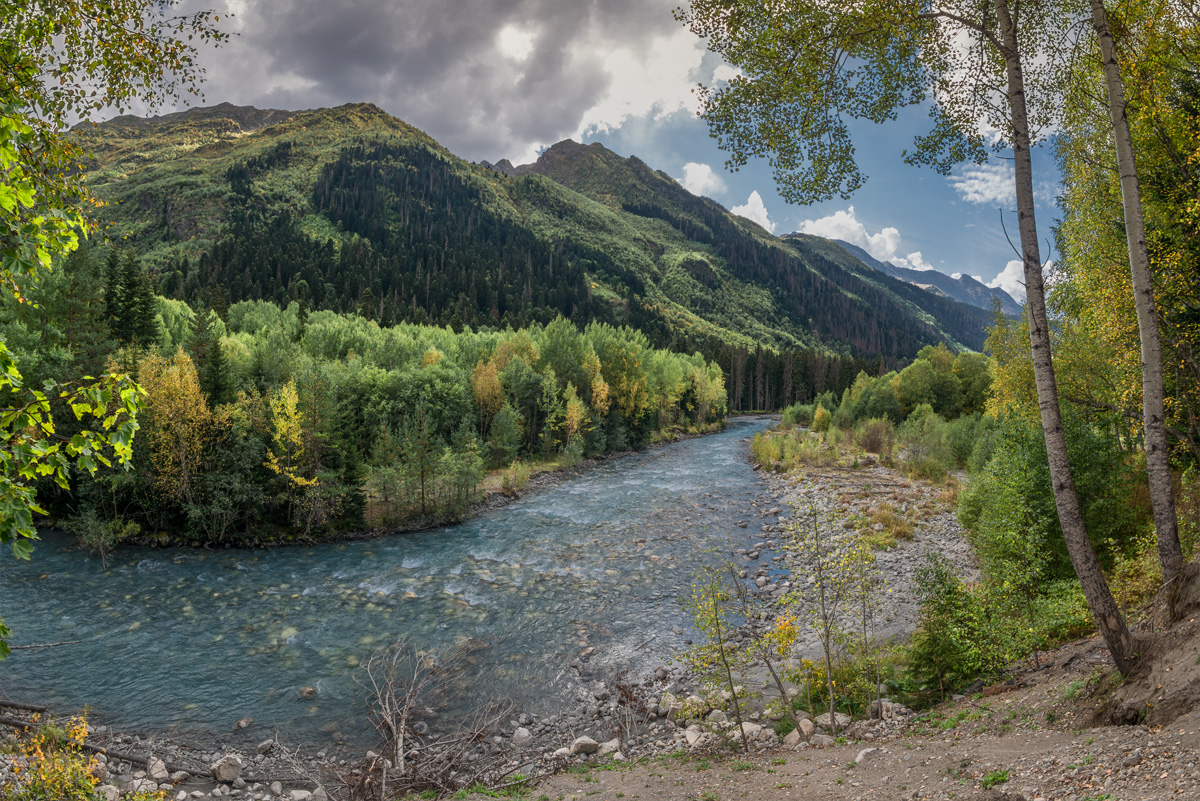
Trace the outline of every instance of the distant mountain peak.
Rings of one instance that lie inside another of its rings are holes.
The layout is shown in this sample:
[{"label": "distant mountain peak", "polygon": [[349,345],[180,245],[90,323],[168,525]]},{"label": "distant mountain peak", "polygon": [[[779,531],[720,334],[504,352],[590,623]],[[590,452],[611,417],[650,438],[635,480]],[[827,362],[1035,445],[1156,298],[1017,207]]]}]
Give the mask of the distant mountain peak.
[{"label": "distant mountain peak", "polygon": [[[898,266],[890,262],[875,259],[865,249],[843,240],[833,240],[849,253],[868,265],[892,277],[922,288],[934,294],[940,295],[981,308],[990,309],[997,299],[1001,305],[1001,311],[1008,316],[1018,316],[1021,312],[1021,306],[1004,290],[986,285],[964,272],[956,278],[936,270],[917,270]],[[791,234],[784,237],[796,236]]]}]

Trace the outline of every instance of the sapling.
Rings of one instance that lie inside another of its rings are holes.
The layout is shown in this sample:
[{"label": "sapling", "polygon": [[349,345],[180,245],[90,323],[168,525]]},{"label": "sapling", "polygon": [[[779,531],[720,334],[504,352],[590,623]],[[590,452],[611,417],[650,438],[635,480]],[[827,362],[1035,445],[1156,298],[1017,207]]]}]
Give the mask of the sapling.
[{"label": "sapling", "polygon": [[795,641],[797,633],[793,616],[783,616],[772,626],[769,610],[761,599],[754,596],[741,578],[738,568],[727,559],[725,566],[731,580],[737,612],[742,618],[750,636],[749,643],[751,649],[768,671],[778,691],[795,730],[801,730],[788,696],[774,662],[775,657],[786,657]]},{"label": "sapling", "polygon": [[704,638],[705,642],[693,645],[686,653],[686,657],[697,674],[711,681],[715,677],[718,683],[725,683],[729,689],[743,749],[749,753],[749,745],[742,719],[740,707],[739,690],[733,675],[734,668],[739,666],[743,657],[730,638],[736,627],[733,606],[730,602],[730,592],[723,579],[723,568],[710,565],[702,569],[693,583],[689,596],[684,599],[683,606],[691,616],[696,629]]},{"label": "sapling", "polygon": [[811,506],[803,514],[798,507],[785,525],[790,538],[789,545],[802,570],[807,573],[810,583],[794,592],[790,598],[792,604],[803,605],[821,644],[825,666],[831,728],[837,734],[836,705],[837,700],[834,676],[834,654],[839,637],[839,619],[844,607],[852,598],[856,582],[860,581],[868,560],[874,558],[859,536],[837,537],[834,526],[822,520],[819,510]]}]

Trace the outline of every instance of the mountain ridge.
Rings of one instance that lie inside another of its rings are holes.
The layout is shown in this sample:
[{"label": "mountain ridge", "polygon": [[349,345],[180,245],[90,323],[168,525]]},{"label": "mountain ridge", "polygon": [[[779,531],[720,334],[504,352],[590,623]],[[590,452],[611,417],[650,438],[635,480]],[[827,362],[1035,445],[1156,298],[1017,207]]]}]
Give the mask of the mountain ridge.
[{"label": "mountain ridge", "polygon": [[1000,301],[1002,313],[1013,318],[1021,313],[1021,306],[1003,289],[988,286],[973,277],[963,273],[957,278],[937,270],[917,270],[898,266],[890,262],[876,259],[864,249],[847,241],[835,239],[831,240],[843,247],[854,257],[894,278],[910,283],[932,292],[941,294],[963,303],[990,310],[996,301]]},{"label": "mountain ridge", "polygon": [[368,103],[296,112],[221,105],[147,119],[120,117],[79,132],[96,157],[88,177],[98,195],[112,202],[101,217],[138,250],[164,294],[190,298],[213,294],[214,305],[243,299],[302,300],[315,308],[358,309],[382,322],[407,320],[459,325],[519,325],[565,315],[581,325],[591,320],[636,325],[654,341],[680,348],[767,347],[851,354],[895,364],[936,341],[979,349],[987,320],[969,307],[908,288],[825,244],[784,242],[711,200],[692,195],[666,174],[595,144],[557,143],[531,165],[467,164],[421,131]]}]

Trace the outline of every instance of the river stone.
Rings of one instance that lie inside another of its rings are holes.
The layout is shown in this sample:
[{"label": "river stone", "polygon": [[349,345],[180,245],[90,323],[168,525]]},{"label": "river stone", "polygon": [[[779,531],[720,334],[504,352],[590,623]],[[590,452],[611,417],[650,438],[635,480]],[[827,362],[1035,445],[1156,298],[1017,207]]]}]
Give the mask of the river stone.
[{"label": "river stone", "polygon": [[554,752],[554,756],[562,758],[563,757],[568,757],[572,755],[570,748],[565,747],[561,747]]},{"label": "river stone", "polygon": [[128,791],[134,793],[144,792],[147,793],[154,793],[158,791],[158,783],[151,779],[147,778],[139,778],[132,781],[128,786]]},{"label": "river stone", "polygon": [[120,788],[110,784],[106,784],[98,787],[96,791],[99,795],[103,797],[104,801],[117,801],[120,794]]},{"label": "river stone", "polygon": [[814,734],[809,741],[810,745],[817,747],[823,747],[835,745],[835,739],[827,735],[819,734]]},{"label": "river stone", "polygon": [[618,738],[615,738],[600,745],[600,746],[596,753],[601,757],[618,752],[620,747],[620,742]]},{"label": "river stone", "polygon": [[289,796],[291,801],[311,801],[312,797],[312,793],[310,791],[301,789],[291,791]]},{"label": "river stone", "polygon": [[266,739],[258,744],[256,748],[256,754],[267,754],[273,749],[275,744],[272,739]]},{"label": "river stone", "polygon": [[283,793],[283,788],[281,782],[277,781],[272,781],[269,788],[272,795],[277,796],[281,796]]},{"label": "river stone", "polygon": [[148,761],[147,770],[147,775],[152,779],[160,783],[169,779],[170,775],[168,770],[164,762],[157,758],[152,758]]},{"label": "river stone", "polygon": [[175,797],[175,801],[185,801],[188,797],[188,793],[184,790],[179,790]]},{"label": "river stone", "polygon": [[677,719],[683,708],[683,704],[671,693],[665,691],[660,699],[658,709],[660,716],[666,717],[673,721]]},{"label": "river stone", "polygon": [[524,748],[529,746],[533,741],[533,735],[526,727],[519,727],[514,732],[512,736],[512,743],[515,748]]},{"label": "river stone", "polygon": [[731,739],[735,741],[740,742],[743,735],[750,740],[754,739],[762,732],[763,727],[757,723],[747,722],[743,722],[740,732],[735,725],[733,734]]},{"label": "river stone", "polygon": [[816,722],[818,725],[826,729],[832,728],[833,721],[836,721],[837,727],[840,730],[848,726],[851,722],[850,716],[840,713],[836,713],[831,721],[830,713],[825,713],[817,717]]},{"label": "river stone", "polygon": [[728,718],[725,712],[719,709],[714,709],[706,718],[707,722],[719,725],[728,723]]},{"label": "river stone", "polygon": [[213,777],[217,782],[224,783],[230,783],[239,777],[242,767],[242,762],[238,757],[231,755],[226,755],[211,765],[211,770]]},{"label": "river stone", "polygon": [[592,754],[599,750],[600,744],[589,736],[581,736],[574,741],[570,747],[571,754]]},{"label": "river stone", "polygon": [[799,729],[795,729],[784,737],[783,744],[786,747],[795,748],[805,741]]},{"label": "river stone", "polygon": [[801,718],[798,723],[799,729],[806,740],[811,740],[816,728],[814,723],[809,718]]}]

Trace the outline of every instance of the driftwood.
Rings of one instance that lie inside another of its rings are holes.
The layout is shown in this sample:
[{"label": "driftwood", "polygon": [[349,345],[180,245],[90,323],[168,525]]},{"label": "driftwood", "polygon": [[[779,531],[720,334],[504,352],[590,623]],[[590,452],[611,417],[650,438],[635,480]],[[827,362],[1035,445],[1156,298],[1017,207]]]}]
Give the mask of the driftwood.
[{"label": "driftwood", "polygon": [[66,645],[82,643],[82,640],[77,640],[73,641],[66,641],[50,643],[35,644],[14,646],[10,646],[10,650],[26,650],[57,647]]},{"label": "driftwood", "polygon": [[7,701],[0,701],[0,708],[5,708],[38,713],[44,713],[48,711],[48,707]]}]

